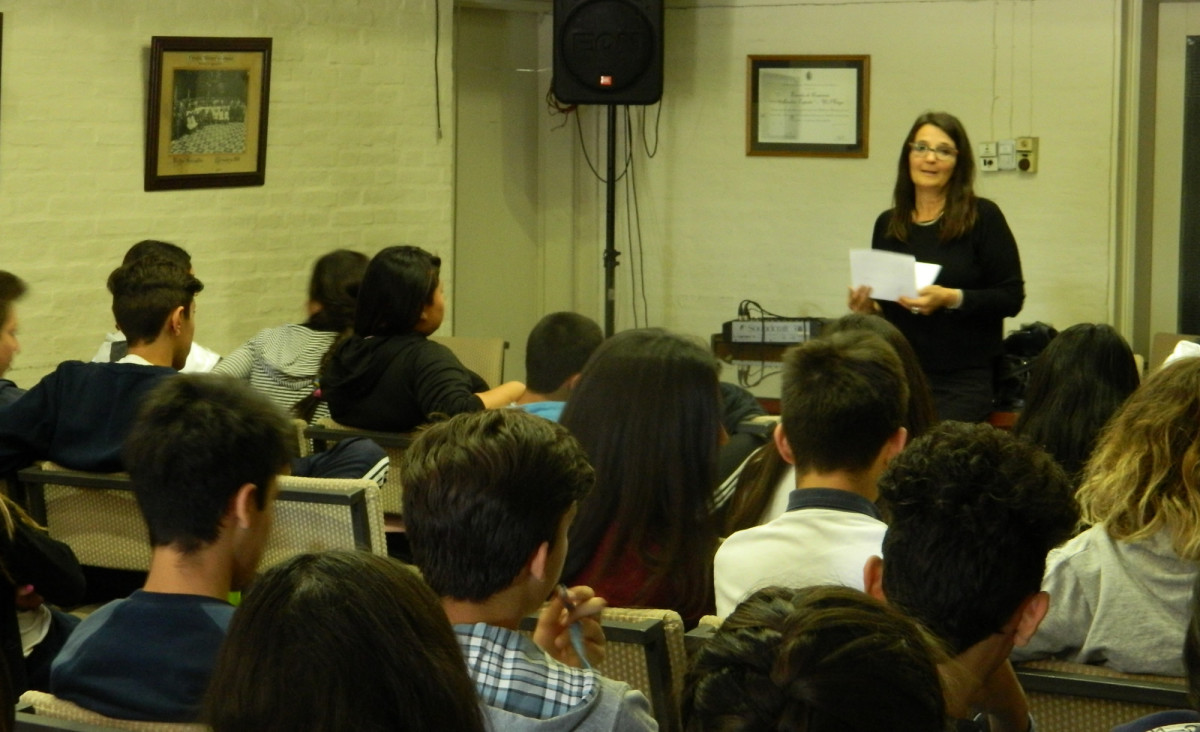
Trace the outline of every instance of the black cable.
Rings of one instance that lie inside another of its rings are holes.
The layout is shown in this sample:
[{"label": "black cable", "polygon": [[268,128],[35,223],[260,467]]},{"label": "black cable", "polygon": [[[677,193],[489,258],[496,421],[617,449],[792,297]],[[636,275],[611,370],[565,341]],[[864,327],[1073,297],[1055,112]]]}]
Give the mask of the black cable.
[{"label": "black cable", "polygon": [[[630,161],[629,170],[629,175],[626,179],[624,188],[625,196],[625,212],[627,235],[627,241],[631,254],[635,251],[637,244],[634,240],[632,228],[632,218],[629,214],[631,198],[631,183],[634,178],[634,167]],[[634,328],[639,328],[637,306],[637,267],[631,261],[629,269],[630,273],[631,305]],[[628,148],[632,143],[629,119],[629,107],[625,105],[625,143]]]},{"label": "black cable", "polygon": [[[596,169],[589,156],[583,138],[580,115],[576,112],[577,133],[582,151],[589,168],[595,177],[602,183],[608,183]],[[625,165],[625,169],[616,177],[616,181],[620,181],[628,169],[631,159],[631,152],[627,150]]]},{"label": "black cable", "polygon": [[645,114],[645,107],[642,108],[641,125],[641,134],[643,147],[646,151],[648,158],[654,158],[658,150],[660,139],[660,129],[662,106],[661,98],[657,105],[655,125],[655,140],[653,152],[650,149],[646,137]]},{"label": "black cable", "polygon": [[559,102],[554,94],[552,87],[548,88],[544,99],[551,117],[560,116],[564,118],[560,124],[554,126],[551,130],[559,130],[570,121],[566,118],[573,112],[578,114],[578,106],[573,104],[569,105]]},{"label": "black cable", "polygon": [[767,310],[761,306],[758,302],[751,300],[744,300],[739,304],[738,311],[739,318],[749,318],[751,305],[756,309],[758,313],[757,318],[762,319],[767,317],[776,318],[786,318],[790,316],[784,316]]},{"label": "black cable", "polygon": [[439,140],[442,138],[442,128],[440,102],[440,74],[438,66],[438,62],[440,50],[440,0],[435,0],[434,5],[434,24],[435,28],[434,43],[434,58],[435,100],[435,112],[437,136]]},{"label": "black cable", "polygon": [[[640,290],[643,308],[643,315],[647,327],[650,323],[645,281],[644,248],[640,219],[640,211],[639,198],[637,194],[636,183],[633,166],[631,161],[630,176],[633,189],[633,211],[635,219],[638,247],[637,246],[638,268],[640,280]],[[627,125],[628,135],[632,145],[632,128],[628,118],[628,106],[627,109]]]}]

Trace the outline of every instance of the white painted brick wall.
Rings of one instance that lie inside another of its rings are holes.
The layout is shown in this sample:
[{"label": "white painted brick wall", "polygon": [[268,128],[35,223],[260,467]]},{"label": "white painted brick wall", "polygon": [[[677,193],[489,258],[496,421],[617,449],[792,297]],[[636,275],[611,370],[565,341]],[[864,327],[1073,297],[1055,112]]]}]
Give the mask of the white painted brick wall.
[{"label": "white painted brick wall", "polygon": [[[0,0],[4,16],[2,77],[0,81],[0,266],[28,280],[32,291],[20,305],[23,350],[9,376],[27,387],[65,358],[89,359],[112,321],[105,279],[129,246],[141,238],[165,238],[187,248],[206,287],[198,302],[197,340],[225,353],[263,327],[300,320],[309,270],[316,257],[333,248],[348,247],[370,254],[385,246],[406,241],[440,252],[452,269],[452,64],[451,2],[441,2],[440,70],[443,137],[436,136],[433,0],[105,0]],[[148,48],[153,35],[266,36],[274,38],[265,187],[142,192]]]}]

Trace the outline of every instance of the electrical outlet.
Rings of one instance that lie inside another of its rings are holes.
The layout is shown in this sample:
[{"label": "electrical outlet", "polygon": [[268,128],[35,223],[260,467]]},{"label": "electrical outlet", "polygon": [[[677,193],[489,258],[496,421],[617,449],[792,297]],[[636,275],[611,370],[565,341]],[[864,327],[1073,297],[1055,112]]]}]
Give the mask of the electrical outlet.
[{"label": "electrical outlet", "polygon": [[980,171],[985,172],[994,172],[998,170],[997,151],[997,147],[995,142],[983,142],[977,144],[978,160],[978,166]]},{"label": "electrical outlet", "polygon": [[1021,137],[1016,140],[1017,169],[1022,172],[1029,173],[1037,173],[1039,138],[1035,137]]}]

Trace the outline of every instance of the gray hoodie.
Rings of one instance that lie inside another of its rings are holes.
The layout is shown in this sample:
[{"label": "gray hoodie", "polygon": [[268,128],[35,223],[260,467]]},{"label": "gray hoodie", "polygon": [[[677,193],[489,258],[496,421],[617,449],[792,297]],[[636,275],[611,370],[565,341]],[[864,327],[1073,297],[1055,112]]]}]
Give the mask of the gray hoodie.
[{"label": "gray hoodie", "polygon": [[488,706],[484,707],[490,729],[496,732],[555,732],[573,730],[592,732],[655,732],[658,728],[647,699],[641,692],[631,689],[628,684],[597,676],[598,683],[595,694],[565,714],[547,719],[536,719],[495,707]]}]

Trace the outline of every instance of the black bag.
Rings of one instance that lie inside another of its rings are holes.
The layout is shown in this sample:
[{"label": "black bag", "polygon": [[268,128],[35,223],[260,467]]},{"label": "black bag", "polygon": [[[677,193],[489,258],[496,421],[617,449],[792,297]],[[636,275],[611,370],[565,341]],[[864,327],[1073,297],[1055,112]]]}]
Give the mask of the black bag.
[{"label": "black bag", "polygon": [[998,411],[1019,411],[1024,405],[1024,398],[1034,360],[1057,334],[1057,330],[1051,326],[1040,321],[1030,324],[1023,324],[1020,329],[1011,332],[1004,340],[1004,354],[999,359],[996,370],[995,399],[994,407]]}]

